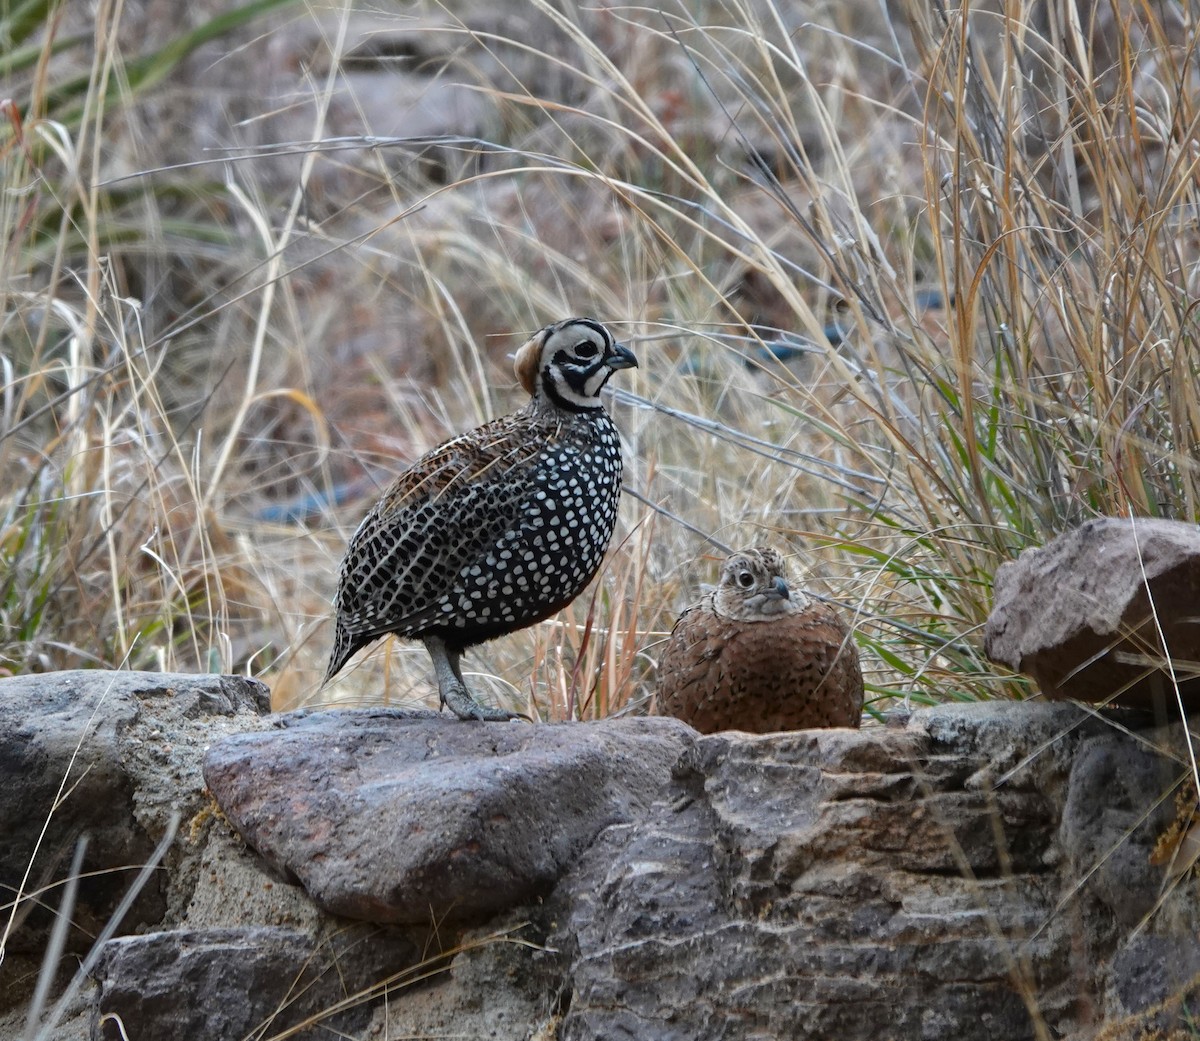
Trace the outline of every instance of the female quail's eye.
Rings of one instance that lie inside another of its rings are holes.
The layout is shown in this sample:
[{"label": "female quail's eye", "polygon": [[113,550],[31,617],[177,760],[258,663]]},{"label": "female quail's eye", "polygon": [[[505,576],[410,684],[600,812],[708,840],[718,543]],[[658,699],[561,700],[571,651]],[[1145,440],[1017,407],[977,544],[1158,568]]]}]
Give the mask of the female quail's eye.
[{"label": "female quail's eye", "polygon": [[750,588],[755,583],[752,574],[747,571],[743,571],[738,574],[737,579],[738,584],[743,588]]},{"label": "female quail's eye", "polygon": [[584,359],[589,359],[595,357],[599,349],[595,343],[589,340],[585,340],[576,345],[575,350],[577,357]]}]

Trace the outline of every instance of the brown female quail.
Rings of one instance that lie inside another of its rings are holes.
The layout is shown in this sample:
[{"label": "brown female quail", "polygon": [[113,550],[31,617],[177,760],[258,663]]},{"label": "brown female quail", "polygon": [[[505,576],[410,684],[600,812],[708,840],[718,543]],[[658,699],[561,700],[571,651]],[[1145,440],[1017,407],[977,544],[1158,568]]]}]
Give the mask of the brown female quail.
[{"label": "brown female quail", "polygon": [[587,318],[572,318],[544,327],[517,351],[514,371],[531,399],[522,409],[454,438],[429,452],[398,476],[352,536],[339,572],[334,643],[325,679],[329,681],[356,651],[388,633],[422,640],[434,664],[441,702],[462,719],[505,720],[515,714],[478,704],[465,686],[458,663],[466,648],[542,621],[571,602],[596,575],[616,522],[622,470],[619,435],[598,394],[614,371],[638,365],[635,356],[599,323]]},{"label": "brown female quail", "polygon": [[820,727],[859,727],[864,691],[857,650],[846,624],[829,606],[788,585],[783,557],[773,548],[757,547],[733,554],[724,565],[718,587],[706,592],[699,602],[683,612],[673,630],[659,666],[657,713],[679,718],[703,733],[732,729],[759,733]]}]

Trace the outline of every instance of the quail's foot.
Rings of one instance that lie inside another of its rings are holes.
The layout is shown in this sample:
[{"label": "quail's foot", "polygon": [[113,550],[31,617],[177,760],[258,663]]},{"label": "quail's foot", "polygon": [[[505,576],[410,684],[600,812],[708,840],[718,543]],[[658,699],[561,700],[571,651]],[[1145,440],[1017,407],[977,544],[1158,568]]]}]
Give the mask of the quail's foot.
[{"label": "quail's foot", "polygon": [[448,707],[460,720],[497,721],[508,721],[520,719],[530,721],[526,715],[484,705],[475,700],[464,685],[456,682],[439,690],[441,706]]}]

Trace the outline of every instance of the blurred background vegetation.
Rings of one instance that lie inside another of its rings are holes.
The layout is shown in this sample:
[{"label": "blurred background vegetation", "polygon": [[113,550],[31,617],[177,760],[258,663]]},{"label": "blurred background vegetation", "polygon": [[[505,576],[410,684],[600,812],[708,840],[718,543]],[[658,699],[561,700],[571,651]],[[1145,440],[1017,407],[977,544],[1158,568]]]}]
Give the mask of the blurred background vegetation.
[{"label": "blurred background vegetation", "polygon": [[[571,314],[595,315],[636,348],[642,366],[609,399],[626,441],[629,491],[609,561],[597,582],[559,617],[472,653],[480,691],[548,719],[596,716],[646,705],[662,639],[728,548],[766,540],[785,550],[805,584],[838,603],[855,624],[873,705],[1026,695],[1025,684],[984,660],[979,636],[998,564],[1097,513],[1197,519],[1200,64],[1196,2],[945,6],[936,1],[724,0],[630,7],[615,3],[316,4],[279,0],[80,5],[32,0],[0,4],[0,669],[10,672],[96,666],[251,672],[271,683],[277,708],[313,702],[330,641],[329,602],[345,540],[388,477],[447,436],[521,404],[508,357],[533,328]],[[347,703],[411,703],[432,693],[423,650],[388,640],[319,697]]]}]

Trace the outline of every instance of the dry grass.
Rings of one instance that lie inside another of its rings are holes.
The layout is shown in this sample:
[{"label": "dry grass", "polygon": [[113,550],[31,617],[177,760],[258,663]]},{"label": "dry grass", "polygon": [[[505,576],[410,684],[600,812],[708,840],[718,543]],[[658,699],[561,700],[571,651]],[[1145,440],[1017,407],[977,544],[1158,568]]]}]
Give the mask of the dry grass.
[{"label": "dry grass", "polygon": [[[200,49],[175,79],[123,80],[120,68],[140,67],[140,36],[106,8],[84,81],[69,95],[72,54],[52,56],[47,35],[27,36],[39,61],[11,71],[3,150],[3,472],[16,475],[0,498],[0,655],[10,671],[93,664],[249,671],[269,680],[280,708],[311,701],[328,645],[328,601],[345,539],[386,477],[449,435],[520,404],[505,357],[529,329],[569,313],[595,313],[636,346],[643,368],[623,376],[610,404],[627,441],[631,489],[610,560],[597,584],[559,617],[473,654],[481,691],[544,718],[606,715],[646,704],[657,647],[681,605],[714,576],[722,549],[765,539],[782,546],[811,584],[853,614],[876,709],[894,702],[1026,695],[1026,685],[984,661],[978,635],[999,563],[1096,513],[1197,517],[1199,408],[1196,366],[1198,61],[1183,10],[1097,6],[1077,25],[1045,25],[1035,4],[958,12],[911,2],[886,25],[873,7],[732,0],[724,4],[581,8],[570,16],[537,1],[505,11],[425,4],[404,18],[290,4],[271,32],[243,34],[240,48]],[[326,693],[343,703],[418,702],[431,692],[421,649],[387,640]],[[417,141],[383,137],[398,128],[380,94],[409,103],[407,122],[464,136]],[[217,76],[248,86],[215,114],[200,86]]]},{"label": "dry grass", "polygon": [[[571,313],[594,313],[635,346],[643,367],[621,375],[609,403],[625,438],[631,494],[599,582],[556,618],[475,651],[466,664],[480,693],[547,721],[643,711],[653,690],[655,656],[680,607],[715,575],[723,549],[765,539],[783,548],[807,582],[853,616],[875,711],[898,703],[1027,696],[1027,684],[985,662],[980,637],[997,565],[1093,515],[1198,518],[1200,418],[1195,300],[1200,296],[1200,67],[1195,4],[1078,6],[1079,23],[1051,24],[1032,1],[962,11],[914,0],[889,8],[795,0],[617,6],[413,4],[405,17],[281,1],[271,23],[242,6],[192,32],[102,3],[93,29],[61,6],[24,29],[0,13],[13,47],[0,66],[0,287],[0,668],[12,672],[82,666],[236,670],[268,680],[278,709],[312,702],[330,643],[330,597],[345,540],[387,477],[444,439],[521,403],[506,357],[533,327]],[[421,648],[386,639],[324,694],[342,704],[428,704],[432,679]],[[1196,865],[1194,788],[1161,850],[1177,886]],[[407,125],[438,140],[394,138]]]},{"label": "dry grass", "polygon": [[[1028,686],[985,661],[979,636],[998,564],[1095,514],[1199,518],[1197,298],[1200,294],[1200,79],[1195,5],[1086,5],[1057,25],[1029,0],[963,11],[907,0],[883,22],[880,6],[753,0],[632,7],[414,3],[406,16],[281,1],[271,23],[230,18],[195,33],[102,3],[93,29],[61,5],[34,26],[0,14],[13,45],[0,73],[0,335],[0,670],[16,672],[88,665],[251,672],[269,682],[277,708],[312,703],[329,646],[329,600],[345,540],[387,477],[450,435],[520,404],[506,356],[533,327],[572,313],[594,313],[635,346],[643,367],[620,376],[609,403],[626,440],[629,488],[611,555],[597,582],[557,618],[479,649],[466,662],[479,692],[543,720],[642,712],[653,689],[655,656],[680,607],[715,576],[723,549],[766,539],[785,549],[806,581],[853,616],[875,710],[897,703],[1027,696]],[[429,665],[421,648],[387,639],[324,694],[342,704],[429,703]],[[1166,845],[1176,884],[1196,863],[1193,790]],[[388,137],[416,124],[437,141]]]}]

